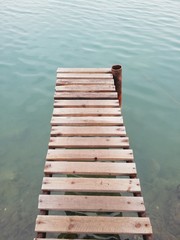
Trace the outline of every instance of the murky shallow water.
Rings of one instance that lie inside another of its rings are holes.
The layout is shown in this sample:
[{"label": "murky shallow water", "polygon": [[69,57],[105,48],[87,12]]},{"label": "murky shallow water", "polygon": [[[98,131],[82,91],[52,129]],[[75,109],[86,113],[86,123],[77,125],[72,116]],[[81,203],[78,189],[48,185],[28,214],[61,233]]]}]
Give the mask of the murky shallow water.
[{"label": "murky shallow water", "polygon": [[86,0],[70,1],[54,0],[50,1],[0,0],[0,7],[0,116],[0,183],[0,224],[1,234],[0,239],[16,240],[33,238],[35,217],[37,213],[37,201],[43,174],[44,160],[47,150],[49,136],[56,68],[60,66],[67,67],[111,67],[115,62],[123,65],[123,113],[127,130],[135,156],[147,209],[152,220],[156,240],[180,240],[180,218],[179,214],[180,202],[177,187],[180,183],[180,166],[179,162],[180,154],[180,97],[179,93],[180,85],[180,70],[179,66],[180,58],[180,0],[155,0],[149,1],[141,0],[113,1],[99,0],[90,2]]}]

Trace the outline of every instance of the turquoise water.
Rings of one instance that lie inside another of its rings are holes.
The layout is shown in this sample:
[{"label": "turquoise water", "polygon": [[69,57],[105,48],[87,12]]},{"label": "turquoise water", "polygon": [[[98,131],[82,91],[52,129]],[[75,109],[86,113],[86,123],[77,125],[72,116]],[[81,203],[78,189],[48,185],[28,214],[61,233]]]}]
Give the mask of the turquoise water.
[{"label": "turquoise water", "polygon": [[110,67],[114,64],[121,64],[123,68],[123,113],[127,130],[135,156],[147,209],[152,222],[156,240],[180,240],[180,201],[177,187],[180,183],[180,92],[180,0],[154,0],[150,1],[142,0],[114,0],[110,1],[104,0],[89,1],[85,0],[70,1],[55,0],[47,1],[33,0],[29,1],[21,0],[0,0],[0,132],[0,225],[1,233],[0,239],[17,240],[33,238],[38,196],[40,190],[46,153],[49,136],[55,79],[55,72],[57,67]]}]

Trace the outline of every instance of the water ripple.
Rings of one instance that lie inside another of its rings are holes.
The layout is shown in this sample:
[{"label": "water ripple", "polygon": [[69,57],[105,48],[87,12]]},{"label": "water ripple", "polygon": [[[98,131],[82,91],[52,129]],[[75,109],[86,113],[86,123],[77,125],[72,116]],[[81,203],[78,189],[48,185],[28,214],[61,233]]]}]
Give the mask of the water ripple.
[{"label": "water ripple", "polygon": [[[24,189],[31,188],[35,200],[39,191],[41,178],[40,173],[43,167],[42,161],[46,153],[46,148],[49,135],[48,129],[52,105],[52,99],[55,81],[55,71],[58,66],[67,67],[108,67],[115,63],[123,64],[123,106],[127,127],[132,138],[137,159],[137,163],[142,167],[142,183],[147,185],[144,191],[148,206],[157,205],[160,209],[159,214],[153,221],[154,228],[157,239],[169,240],[171,231],[173,226],[164,228],[165,234],[161,232],[165,223],[165,215],[162,209],[166,208],[165,201],[158,196],[155,192],[161,192],[169,187],[173,189],[180,179],[178,169],[179,159],[180,107],[179,82],[180,70],[179,66],[180,58],[180,0],[153,0],[149,1],[141,0],[112,1],[104,0],[89,1],[85,0],[70,1],[58,0],[47,1],[33,0],[29,1],[21,0],[0,0],[0,71],[1,75],[0,84],[0,105],[1,111],[0,126],[2,151],[1,166],[5,174],[0,178],[3,182],[3,186],[0,191],[0,209],[6,209],[5,203],[8,202],[8,211],[3,211],[2,220],[0,224],[2,238],[17,240],[25,238],[32,238],[34,226],[32,209],[36,209],[35,202],[31,203],[29,196]],[[39,187],[31,171],[26,175],[27,162],[29,170],[38,165],[36,176],[39,180]],[[21,177],[16,178],[15,184],[10,187],[9,179],[17,173],[21,173]],[[16,230],[25,228],[25,232],[21,234]],[[23,201],[19,203],[17,198],[20,194]],[[168,191],[163,197],[168,199]],[[178,236],[174,230],[174,240]],[[16,209],[20,209],[17,215]],[[6,191],[7,187],[10,191]]]}]

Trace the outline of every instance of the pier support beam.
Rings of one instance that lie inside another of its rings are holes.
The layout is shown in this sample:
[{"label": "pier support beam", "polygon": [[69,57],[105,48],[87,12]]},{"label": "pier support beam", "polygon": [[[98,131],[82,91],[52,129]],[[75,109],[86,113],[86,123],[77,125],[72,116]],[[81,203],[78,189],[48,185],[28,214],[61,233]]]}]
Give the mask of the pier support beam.
[{"label": "pier support beam", "polygon": [[118,95],[118,97],[120,108],[122,104],[122,69],[121,65],[113,65],[111,70],[112,72],[113,77],[116,91]]}]

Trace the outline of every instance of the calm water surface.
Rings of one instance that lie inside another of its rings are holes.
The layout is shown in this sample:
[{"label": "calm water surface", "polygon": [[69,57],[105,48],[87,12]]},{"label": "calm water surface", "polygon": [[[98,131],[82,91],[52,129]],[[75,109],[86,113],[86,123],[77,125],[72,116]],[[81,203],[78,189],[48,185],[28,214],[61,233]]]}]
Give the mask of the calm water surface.
[{"label": "calm water surface", "polygon": [[33,239],[34,223],[37,212],[37,202],[43,174],[44,160],[46,154],[49,137],[55,79],[55,72],[57,67],[109,67],[116,63],[123,64],[123,113],[127,130],[135,156],[147,209],[152,221],[156,240],[180,240],[180,193],[177,188],[180,183],[180,73],[180,0],[154,0],[150,1],[142,0],[114,0],[110,1],[106,0],[89,1],[85,0],[70,1],[54,0],[49,1],[31,0],[0,0],[0,158],[0,227],[1,231],[0,239],[16,240]]}]

